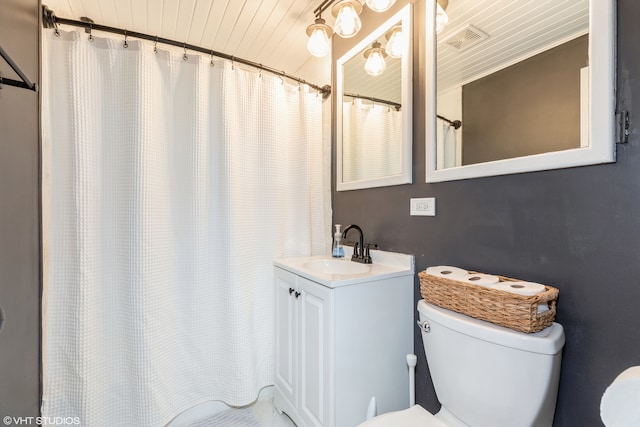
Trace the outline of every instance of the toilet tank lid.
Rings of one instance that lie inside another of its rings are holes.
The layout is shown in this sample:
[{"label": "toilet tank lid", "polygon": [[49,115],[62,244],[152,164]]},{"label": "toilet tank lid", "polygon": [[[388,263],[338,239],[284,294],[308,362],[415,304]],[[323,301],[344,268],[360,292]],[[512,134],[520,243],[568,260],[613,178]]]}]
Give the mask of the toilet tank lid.
[{"label": "toilet tank lid", "polygon": [[488,322],[477,319],[446,309],[428,303],[420,299],[418,306],[421,321],[427,319],[431,322],[437,323],[448,328],[475,338],[512,348],[530,352],[553,355],[560,352],[565,342],[565,337],[562,325],[555,323],[541,331],[534,333],[528,333],[520,332]]}]

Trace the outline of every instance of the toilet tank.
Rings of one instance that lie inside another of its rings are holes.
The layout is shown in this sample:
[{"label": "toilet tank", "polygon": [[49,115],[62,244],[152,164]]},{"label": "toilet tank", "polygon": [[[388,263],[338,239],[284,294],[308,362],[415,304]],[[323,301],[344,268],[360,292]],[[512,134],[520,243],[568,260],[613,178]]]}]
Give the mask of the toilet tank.
[{"label": "toilet tank", "polygon": [[478,427],[551,426],[553,422],[559,379],[562,347],[565,341],[564,331],[560,324],[555,323],[540,332],[529,334],[519,332],[435,306],[421,300],[418,304],[420,322],[428,321],[428,331],[423,328],[422,337],[430,372],[438,399],[442,405],[443,418],[453,417],[469,426]]}]

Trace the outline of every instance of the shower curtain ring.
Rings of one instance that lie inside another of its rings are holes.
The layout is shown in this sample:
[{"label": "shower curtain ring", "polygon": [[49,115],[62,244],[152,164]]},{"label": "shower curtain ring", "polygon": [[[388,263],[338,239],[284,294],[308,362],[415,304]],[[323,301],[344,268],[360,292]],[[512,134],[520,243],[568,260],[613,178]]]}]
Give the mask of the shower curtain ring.
[{"label": "shower curtain ring", "polygon": [[127,37],[128,37],[127,35],[127,31],[125,28],[124,33],[124,42],[123,46],[124,48],[128,48]]},{"label": "shower curtain ring", "polygon": [[155,36],[154,44],[154,48],[153,50],[156,55],[158,51],[157,49],[158,37],[158,36]]},{"label": "shower curtain ring", "polygon": [[183,45],[184,52],[183,55],[183,60],[186,61],[188,60],[186,45],[186,42],[184,42]]},{"label": "shower curtain ring", "polygon": [[92,29],[92,23],[89,23],[89,33],[88,40],[91,42],[93,42]]},{"label": "shower curtain ring", "polygon": [[210,66],[214,67],[214,53],[212,49],[211,51]]},{"label": "shower curtain ring", "polygon": [[54,16],[53,14],[53,20],[54,30],[54,34],[56,37],[60,37],[60,33],[59,32],[57,23],[55,14]]}]

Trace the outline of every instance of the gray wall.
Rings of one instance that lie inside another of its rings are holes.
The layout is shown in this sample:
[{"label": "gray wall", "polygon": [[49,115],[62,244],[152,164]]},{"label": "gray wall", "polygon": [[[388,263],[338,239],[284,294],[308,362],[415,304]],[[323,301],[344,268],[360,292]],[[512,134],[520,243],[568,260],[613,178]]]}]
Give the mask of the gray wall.
[{"label": "gray wall", "polygon": [[463,86],[462,93],[462,139],[463,143],[462,164],[466,165],[580,147],[580,69],[588,65],[588,34],[554,48]]},{"label": "gray wall", "polygon": [[[0,333],[0,416],[26,417],[39,415],[40,385],[40,315],[39,194],[39,107],[38,94],[28,90],[4,85],[0,91],[0,304],[5,315],[5,323]],[[39,5],[37,0],[3,0],[0,9],[0,44],[33,82],[37,81],[39,73],[39,56],[38,25]],[[0,58],[0,71],[4,77],[18,79],[4,61]]]},{"label": "gray wall", "polygon": [[[633,103],[640,105],[640,58],[637,54],[637,42],[640,38],[640,4],[635,0],[618,0],[618,50],[617,69],[618,107],[631,112],[631,135],[629,144],[618,147],[618,161],[614,164],[431,184],[424,183],[425,170],[424,89],[424,43],[424,5],[418,1],[415,21],[418,34],[416,41],[413,170],[414,184],[383,188],[333,193],[334,222],[344,224],[357,223],[363,228],[366,240],[378,243],[382,249],[415,254],[417,271],[430,265],[447,264],[556,285],[560,290],[557,319],[565,328],[567,341],[564,353],[555,426],[600,426],[599,401],[606,387],[623,369],[640,363],[640,326],[638,304],[640,300],[640,143],[637,119],[640,109],[634,112]],[[431,383],[420,336],[415,328],[415,351],[418,356],[417,379],[417,401],[433,412],[439,408]],[[409,217],[409,198],[430,196],[437,197],[437,217]],[[334,59],[358,41],[340,40],[334,37]],[[415,298],[420,298],[416,279]]]}]

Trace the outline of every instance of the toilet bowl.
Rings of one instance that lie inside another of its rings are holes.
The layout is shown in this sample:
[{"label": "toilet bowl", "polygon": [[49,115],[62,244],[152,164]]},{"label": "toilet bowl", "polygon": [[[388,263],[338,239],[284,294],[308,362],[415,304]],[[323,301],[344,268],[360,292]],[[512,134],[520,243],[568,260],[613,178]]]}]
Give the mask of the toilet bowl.
[{"label": "toilet bowl", "polygon": [[555,323],[538,333],[528,334],[519,332],[432,305],[421,299],[418,305],[424,348],[437,397],[443,407],[435,416],[418,405],[405,410],[383,414],[366,421],[359,427],[444,427],[502,427],[525,426],[551,426],[553,422],[560,371],[561,354],[565,339],[562,325]]}]

